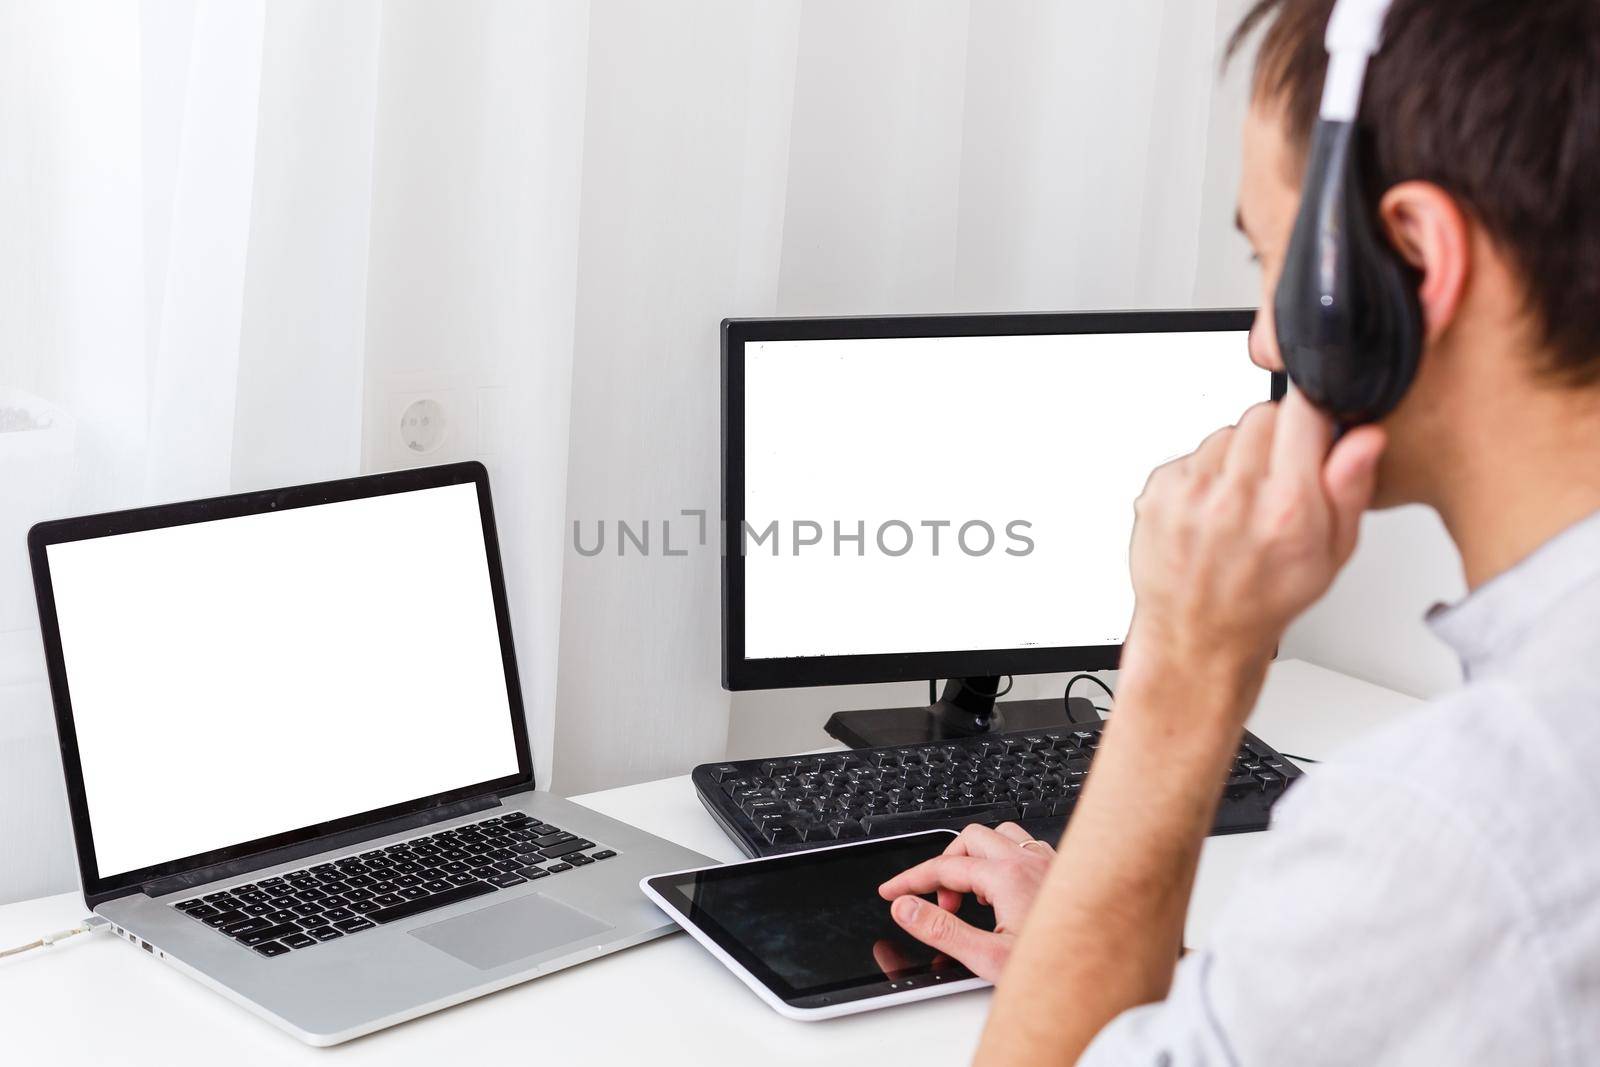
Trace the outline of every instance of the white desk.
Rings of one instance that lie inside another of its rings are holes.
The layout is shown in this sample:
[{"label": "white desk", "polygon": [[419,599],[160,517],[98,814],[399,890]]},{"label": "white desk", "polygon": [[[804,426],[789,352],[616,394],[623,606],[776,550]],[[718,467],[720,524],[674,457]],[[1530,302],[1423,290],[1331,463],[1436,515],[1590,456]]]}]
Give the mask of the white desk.
[{"label": "white desk", "polygon": [[[675,935],[510,989],[330,1050],[307,1048],[129,945],[101,932],[0,962],[0,1061],[9,1065],[84,1064],[236,1065],[306,1063],[450,1065],[473,1059],[526,1064],[761,1062],[767,1064],[855,1063],[884,1058],[885,1048],[914,1049],[921,1063],[966,1063],[975,1045],[990,995],[978,992],[822,1023],[793,1023],[773,1013],[688,938]],[[1277,749],[1316,758],[1417,704],[1409,697],[1301,662],[1276,663],[1251,728]],[[591,807],[709,855],[730,861],[739,855],[702,809],[686,776],[574,798]],[[1262,834],[1212,838],[1206,845],[1189,922],[1189,943],[1200,940]],[[73,925],[85,914],[81,897],[72,893],[0,907],[0,948]]]}]

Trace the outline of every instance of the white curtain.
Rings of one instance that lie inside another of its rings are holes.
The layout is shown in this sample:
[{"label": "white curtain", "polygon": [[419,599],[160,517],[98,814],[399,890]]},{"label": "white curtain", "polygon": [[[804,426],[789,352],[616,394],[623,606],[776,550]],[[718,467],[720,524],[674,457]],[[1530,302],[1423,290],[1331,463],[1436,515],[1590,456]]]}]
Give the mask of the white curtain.
[{"label": "white curtain", "polygon": [[[539,779],[566,793],[679,772],[725,751],[731,715],[761,721],[762,698],[731,699],[719,688],[716,540],[681,557],[583,556],[572,549],[573,524],[655,523],[675,518],[674,540],[694,529],[683,510],[717,512],[717,326],[722,316],[1246,303],[1254,297],[1242,250],[1229,234],[1239,87],[1217,88],[1217,49],[1240,0],[878,0],[596,0],[581,2],[314,0],[0,0],[0,854],[0,900],[71,888],[75,878],[21,535],[38,518],[465,458],[491,467]],[[425,397],[441,405],[449,432],[433,452],[413,453],[399,431],[408,405]]]}]

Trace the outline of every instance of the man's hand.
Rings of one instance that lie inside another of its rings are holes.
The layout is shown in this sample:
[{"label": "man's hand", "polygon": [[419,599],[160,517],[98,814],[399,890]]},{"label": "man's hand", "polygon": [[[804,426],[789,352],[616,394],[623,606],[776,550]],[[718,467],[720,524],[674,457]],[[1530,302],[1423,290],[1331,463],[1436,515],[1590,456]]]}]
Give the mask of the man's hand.
[{"label": "man's hand", "polygon": [[1265,666],[1288,623],[1324,593],[1355,547],[1360,518],[1372,497],[1376,468],[1386,440],[1377,426],[1358,427],[1333,444],[1334,424],[1294,390],[1279,404],[1263,404],[1249,410],[1237,425],[1213,433],[1194,453],[1154,471],[1137,503],[1130,561],[1137,603],[1122,666],[1124,686],[1152,672],[1204,677]]},{"label": "man's hand", "polygon": [[[1055,852],[1047,843],[1039,842],[1013,822],[994,828],[971,824],[949,845],[944,854],[901,873],[880,886],[880,895],[892,902],[891,913],[896,922],[916,939],[964,964],[973,973],[992,982],[998,979],[1016,938],[1016,933],[1036,897]],[[996,926],[993,933],[975,928],[954,915],[967,892],[995,910]],[[922,899],[918,894],[937,893],[937,905]]]}]

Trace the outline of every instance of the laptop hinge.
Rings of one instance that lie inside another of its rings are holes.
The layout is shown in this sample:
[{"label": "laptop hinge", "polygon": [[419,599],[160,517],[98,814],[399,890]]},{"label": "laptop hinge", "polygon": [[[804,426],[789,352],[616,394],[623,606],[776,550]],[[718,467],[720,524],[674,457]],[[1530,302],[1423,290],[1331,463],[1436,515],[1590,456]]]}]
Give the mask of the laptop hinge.
[{"label": "laptop hinge", "polygon": [[410,829],[459,817],[498,806],[501,802],[497,795],[491,794],[460,801],[353,829],[194,870],[149,881],[140,887],[147,896],[156,897],[332,850],[350,847]]}]

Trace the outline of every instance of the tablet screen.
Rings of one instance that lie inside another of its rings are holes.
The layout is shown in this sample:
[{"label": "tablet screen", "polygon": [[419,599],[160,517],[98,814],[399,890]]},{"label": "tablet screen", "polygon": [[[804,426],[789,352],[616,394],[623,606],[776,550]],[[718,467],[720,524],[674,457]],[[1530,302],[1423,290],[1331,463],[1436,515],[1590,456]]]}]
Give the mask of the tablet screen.
[{"label": "tablet screen", "polygon": [[[931,982],[952,982],[974,977],[965,967],[921,944],[899,928],[877,890],[890,877],[943,852],[953,837],[947,832],[921,834],[652,879],[650,885],[737,962],[785,1001],[794,1002],[831,994],[835,1000],[855,999],[924,976]],[[967,922],[992,931],[993,911],[968,897],[959,913]]]}]

